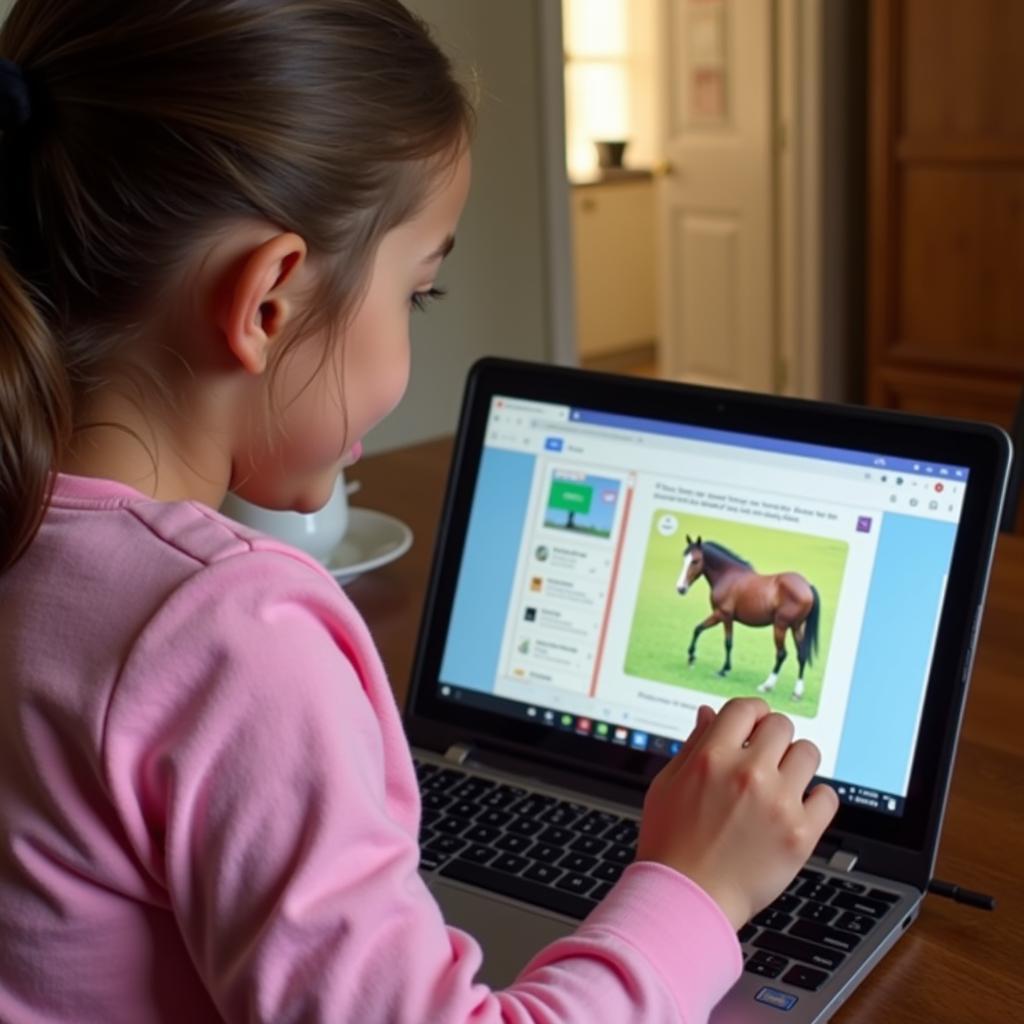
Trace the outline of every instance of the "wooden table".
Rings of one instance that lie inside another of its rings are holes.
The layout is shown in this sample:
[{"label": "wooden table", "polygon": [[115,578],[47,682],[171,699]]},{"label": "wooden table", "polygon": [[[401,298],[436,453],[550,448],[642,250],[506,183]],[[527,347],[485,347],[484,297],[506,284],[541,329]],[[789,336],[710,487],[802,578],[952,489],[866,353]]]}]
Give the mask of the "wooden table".
[{"label": "wooden table", "polygon": [[[936,872],[937,877],[992,894],[999,900],[996,913],[982,912],[930,895],[917,922],[834,1019],[840,1022],[962,1024],[1024,1020],[1024,900],[1020,878],[1024,869],[1024,686],[1024,536],[1003,536],[998,550]],[[365,459],[347,474],[363,484],[354,502],[395,514],[411,525],[416,537],[411,551],[399,561],[355,581],[347,591],[370,625],[400,701],[404,702],[451,450],[449,438]]]}]

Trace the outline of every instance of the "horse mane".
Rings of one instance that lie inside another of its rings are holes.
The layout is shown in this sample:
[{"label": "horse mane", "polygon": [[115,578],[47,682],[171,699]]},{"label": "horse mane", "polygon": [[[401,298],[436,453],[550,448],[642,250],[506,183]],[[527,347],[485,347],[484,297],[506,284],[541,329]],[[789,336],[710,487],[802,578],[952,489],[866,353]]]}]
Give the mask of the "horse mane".
[{"label": "horse mane", "polygon": [[705,550],[710,549],[712,552],[752,570],[755,569],[751,563],[720,543],[710,540],[706,540],[701,544]]}]

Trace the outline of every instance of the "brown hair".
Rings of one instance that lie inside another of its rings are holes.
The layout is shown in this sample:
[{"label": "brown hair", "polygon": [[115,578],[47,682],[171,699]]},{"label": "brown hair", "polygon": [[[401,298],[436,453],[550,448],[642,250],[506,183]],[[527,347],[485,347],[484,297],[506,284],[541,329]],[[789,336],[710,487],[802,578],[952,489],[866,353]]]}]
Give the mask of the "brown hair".
[{"label": "brown hair", "polygon": [[5,131],[0,145],[0,562],[0,572],[21,556],[39,528],[62,452],[70,441],[80,398],[104,379],[171,275],[186,266],[195,243],[236,218],[257,217],[300,234],[325,267],[308,315],[288,343],[343,318],[356,303],[382,235],[414,214],[434,181],[433,165],[453,158],[472,126],[472,107],[427,28],[397,0],[185,0],[156,4],[124,0],[18,0],[0,33],[0,55],[21,69],[31,101],[31,120]]}]

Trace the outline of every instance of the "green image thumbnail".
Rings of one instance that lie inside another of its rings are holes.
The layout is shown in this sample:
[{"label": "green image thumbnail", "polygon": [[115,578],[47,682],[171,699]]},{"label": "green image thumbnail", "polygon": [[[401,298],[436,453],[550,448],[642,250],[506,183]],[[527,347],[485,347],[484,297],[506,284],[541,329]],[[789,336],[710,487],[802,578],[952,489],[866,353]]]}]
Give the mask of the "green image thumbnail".
[{"label": "green image thumbnail", "polygon": [[604,538],[610,537],[613,529],[621,485],[618,480],[586,474],[575,474],[555,471],[552,478],[545,511],[544,523],[546,527],[576,532]]}]

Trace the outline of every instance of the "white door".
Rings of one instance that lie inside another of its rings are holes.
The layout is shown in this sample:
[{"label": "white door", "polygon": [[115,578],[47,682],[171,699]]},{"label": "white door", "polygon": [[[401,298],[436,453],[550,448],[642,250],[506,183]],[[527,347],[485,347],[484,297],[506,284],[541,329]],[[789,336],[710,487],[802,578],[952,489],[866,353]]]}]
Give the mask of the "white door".
[{"label": "white door", "polygon": [[692,382],[762,391],[775,390],[777,340],[774,268],[773,97],[773,0],[658,0],[659,77],[664,161],[658,187],[661,368],[664,376]]}]

